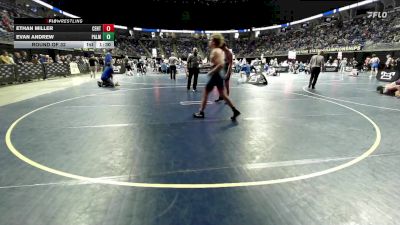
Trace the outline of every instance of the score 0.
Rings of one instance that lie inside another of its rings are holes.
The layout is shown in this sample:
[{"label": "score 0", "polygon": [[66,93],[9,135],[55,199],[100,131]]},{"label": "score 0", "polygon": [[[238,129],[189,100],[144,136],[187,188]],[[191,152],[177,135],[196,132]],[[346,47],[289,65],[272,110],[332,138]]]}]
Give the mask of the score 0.
[{"label": "score 0", "polygon": [[102,39],[104,41],[114,41],[114,24],[103,24],[103,28]]},{"label": "score 0", "polygon": [[103,24],[103,32],[114,32],[114,24]]}]

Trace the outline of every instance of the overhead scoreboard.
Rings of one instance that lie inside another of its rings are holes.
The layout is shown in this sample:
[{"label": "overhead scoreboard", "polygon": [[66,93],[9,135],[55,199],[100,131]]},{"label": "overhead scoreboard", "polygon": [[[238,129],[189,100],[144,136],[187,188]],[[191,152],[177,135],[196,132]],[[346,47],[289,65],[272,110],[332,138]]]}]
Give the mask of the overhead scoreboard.
[{"label": "overhead scoreboard", "polygon": [[107,49],[114,48],[114,40],[115,36],[114,29],[114,24],[84,24],[83,19],[67,19],[45,18],[15,18],[14,23],[14,48],[23,49],[47,49],[51,48],[60,49],[89,48]]}]

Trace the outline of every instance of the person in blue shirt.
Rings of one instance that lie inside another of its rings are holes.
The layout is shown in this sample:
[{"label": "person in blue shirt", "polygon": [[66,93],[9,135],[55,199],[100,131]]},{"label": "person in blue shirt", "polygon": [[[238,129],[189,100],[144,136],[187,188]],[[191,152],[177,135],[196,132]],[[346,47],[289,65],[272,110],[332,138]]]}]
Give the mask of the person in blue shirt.
[{"label": "person in blue shirt", "polygon": [[112,65],[112,57],[111,50],[112,52],[111,48],[107,53],[105,57],[105,67],[113,66]]},{"label": "person in blue shirt", "polygon": [[109,66],[105,68],[101,76],[101,80],[103,81],[99,81],[97,82],[99,87],[115,87],[115,85],[112,78],[113,78],[113,74],[114,72],[112,67],[110,66]]},{"label": "person in blue shirt", "polygon": [[268,64],[266,62],[264,65],[264,71],[267,72],[269,68]]},{"label": "person in blue shirt", "polygon": [[305,70],[305,66],[304,66],[303,62],[300,62],[299,67],[299,72],[303,72]]},{"label": "person in blue shirt", "polygon": [[249,77],[251,72],[251,68],[249,64],[247,64],[247,63],[242,66],[242,71],[244,71],[247,77]]},{"label": "person in blue shirt", "polygon": [[167,65],[165,62],[162,62],[161,67],[161,72],[163,73],[167,73],[167,68],[168,70]]},{"label": "person in blue shirt", "polygon": [[40,55],[40,59],[39,60],[41,64],[47,63],[47,59],[46,55]]}]

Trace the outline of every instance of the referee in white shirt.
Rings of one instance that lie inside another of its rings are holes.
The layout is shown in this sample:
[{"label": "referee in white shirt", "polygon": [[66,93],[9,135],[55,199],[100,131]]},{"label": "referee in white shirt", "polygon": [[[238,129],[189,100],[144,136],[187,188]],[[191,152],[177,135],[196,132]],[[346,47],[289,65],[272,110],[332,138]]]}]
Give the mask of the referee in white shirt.
[{"label": "referee in white shirt", "polygon": [[315,89],[315,85],[318,79],[318,77],[320,73],[324,66],[324,61],[323,52],[321,51],[316,55],[312,56],[310,63],[311,75],[308,88],[310,88]]},{"label": "referee in white shirt", "polygon": [[176,66],[178,63],[178,59],[172,51],[171,56],[169,59],[169,62],[170,76],[171,79],[176,80],[176,76],[177,70]]}]

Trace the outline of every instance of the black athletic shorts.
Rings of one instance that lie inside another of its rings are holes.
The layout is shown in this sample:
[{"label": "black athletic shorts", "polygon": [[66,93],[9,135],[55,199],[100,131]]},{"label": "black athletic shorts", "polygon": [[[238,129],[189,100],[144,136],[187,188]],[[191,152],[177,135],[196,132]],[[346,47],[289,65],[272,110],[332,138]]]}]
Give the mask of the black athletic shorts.
[{"label": "black athletic shorts", "polygon": [[221,72],[215,72],[214,74],[210,75],[211,77],[207,83],[206,87],[206,91],[210,92],[210,91],[214,90],[213,89],[215,85],[218,89],[219,90],[223,90],[224,86],[224,79],[223,79],[221,74],[224,74],[223,71],[219,71]]},{"label": "black athletic shorts", "polygon": [[127,71],[131,71],[132,69],[130,65],[126,65],[125,67]]}]

